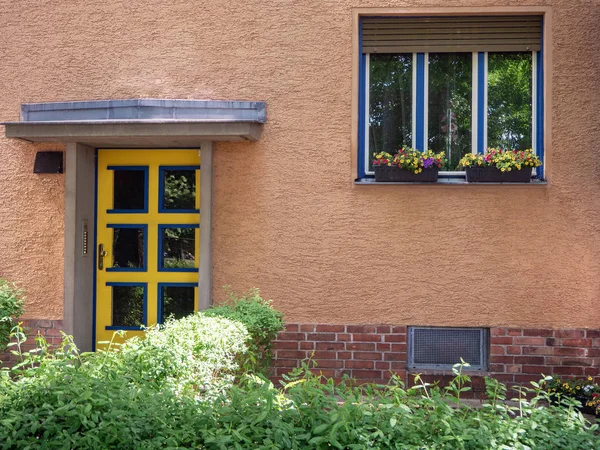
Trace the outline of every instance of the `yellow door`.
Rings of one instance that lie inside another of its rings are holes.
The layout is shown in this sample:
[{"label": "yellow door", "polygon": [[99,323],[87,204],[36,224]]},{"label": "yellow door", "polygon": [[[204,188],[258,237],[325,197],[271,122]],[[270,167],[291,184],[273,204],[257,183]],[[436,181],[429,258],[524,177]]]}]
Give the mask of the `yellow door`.
[{"label": "yellow door", "polygon": [[198,309],[197,296],[199,245],[199,210],[200,158],[198,150],[110,150],[98,150],[96,281],[96,297],[95,342],[109,341],[116,330],[127,330],[127,336],[140,334],[141,327],[160,323],[170,316],[179,318]]}]

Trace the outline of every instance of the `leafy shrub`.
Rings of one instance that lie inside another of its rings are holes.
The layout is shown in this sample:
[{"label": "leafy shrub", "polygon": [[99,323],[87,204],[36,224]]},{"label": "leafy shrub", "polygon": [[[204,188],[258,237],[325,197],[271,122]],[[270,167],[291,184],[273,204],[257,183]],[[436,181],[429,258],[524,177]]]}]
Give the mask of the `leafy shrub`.
[{"label": "leafy shrub", "polygon": [[283,314],[272,307],[270,300],[264,300],[260,295],[260,291],[255,288],[238,296],[232,291],[228,291],[228,299],[224,304],[214,305],[204,313],[210,317],[223,317],[244,324],[251,338],[249,342],[249,352],[242,364],[244,371],[253,371],[268,376],[272,357],[272,342],[276,339],[278,332],[284,329]]},{"label": "leafy shrub", "polygon": [[22,291],[13,284],[3,279],[0,279],[0,352],[4,351],[9,341],[9,337],[11,330],[15,324],[15,320],[23,313],[23,303],[24,297]]}]

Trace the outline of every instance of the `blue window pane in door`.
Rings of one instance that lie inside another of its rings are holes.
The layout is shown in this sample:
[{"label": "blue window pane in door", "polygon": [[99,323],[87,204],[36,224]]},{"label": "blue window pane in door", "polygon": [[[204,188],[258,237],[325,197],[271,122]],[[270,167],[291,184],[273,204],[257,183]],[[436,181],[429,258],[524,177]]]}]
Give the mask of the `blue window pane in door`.
[{"label": "blue window pane in door", "polygon": [[116,227],[113,229],[112,268],[131,269],[145,269],[145,232],[144,228],[122,227]]},{"label": "blue window pane in door", "polygon": [[144,316],[143,312],[144,304],[144,288],[141,286],[112,286],[112,326],[134,327],[143,325]]},{"label": "blue window pane in door", "polygon": [[146,172],[142,170],[114,169],[113,209],[118,210],[146,210],[146,197],[145,193],[146,185]]},{"label": "blue window pane in door", "polygon": [[162,171],[164,191],[162,201],[162,205],[165,210],[185,210],[187,211],[196,209],[196,170],[174,170],[166,169]]},{"label": "blue window pane in door", "polygon": [[162,255],[160,256],[162,263],[160,268],[169,269],[194,269],[196,257],[196,228],[186,227],[170,227],[168,228],[162,228]]},{"label": "blue window pane in door", "polygon": [[195,294],[194,287],[170,286],[162,286],[162,310],[160,313],[163,321],[171,316],[176,319],[178,319],[194,313],[194,302]]}]

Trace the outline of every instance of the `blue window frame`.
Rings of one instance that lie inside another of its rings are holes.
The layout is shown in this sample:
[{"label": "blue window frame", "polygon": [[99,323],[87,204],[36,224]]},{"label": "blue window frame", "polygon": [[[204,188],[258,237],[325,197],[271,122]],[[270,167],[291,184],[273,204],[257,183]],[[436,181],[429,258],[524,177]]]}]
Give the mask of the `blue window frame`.
[{"label": "blue window frame", "polygon": [[[177,319],[195,311],[195,304],[196,290],[198,286],[196,283],[158,283],[158,323],[163,324],[169,313],[174,314]],[[177,291],[169,300],[174,304],[166,305],[165,294],[170,289]],[[190,295],[180,295],[185,291],[189,292]],[[169,310],[165,315],[165,309]]]},{"label": "blue window frame", "polygon": [[[376,121],[370,100],[379,101],[381,93],[377,91],[387,80],[373,80],[372,71],[377,70],[376,61],[385,55],[404,56],[406,72],[412,82],[403,81],[402,88],[407,92],[411,102],[410,108],[390,121],[393,128],[399,120],[411,123],[397,140],[403,140],[404,144],[420,150],[431,149],[432,135],[432,126],[429,111],[430,107],[429,98],[433,83],[430,77],[431,64],[430,57],[431,53],[419,52],[399,54],[387,53],[370,53],[363,51],[363,25],[365,19],[374,19],[362,17],[360,21],[359,32],[359,60],[358,170],[358,179],[373,177],[371,163],[373,152],[382,150],[373,145],[373,135],[372,122]],[[498,59],[499,52],[468,51],[471,69],[469,128],[470,140],[467,152],[483,153],[493,140],[488,138],[488,119],[494,112],[494,107],[490,105],[490,86],[488,62],[494,58]],[[530,128],[527,137],[529,143],[526,148],[532,148],[544,162],[544,81],[542,44],[539,51],[521,52],[503,52],[507,59],[521,53],[530,68]],[[450,166],[439,173],[441,177],[464,177],[464,172],[456,169]],[[543,166],[534,169],[536,178],[543,178]],[[452,110],[443,119],[453,117]],[[395,69],[396,83],[400,76]]]}]

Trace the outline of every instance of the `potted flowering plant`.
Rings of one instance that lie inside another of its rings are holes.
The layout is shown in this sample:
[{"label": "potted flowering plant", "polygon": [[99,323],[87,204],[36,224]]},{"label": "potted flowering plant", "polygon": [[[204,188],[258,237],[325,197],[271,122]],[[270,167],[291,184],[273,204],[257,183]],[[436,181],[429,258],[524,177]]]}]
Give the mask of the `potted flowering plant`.
[{"label": "potted flowering plant", "polygon": [[562,379],[558,376],[554,376],[542,383],[541,387],[545,389],[550,394],[552,402],[558,402],[561,396],[574,398],[581,402],[581,411],[585,413],[600,415],[600,386],[593,382],[593,378],[589,376],[585,379],[569,378],[571,379]]},{"label": "potted flowering plant", "polygon": [[535,155],[532,149],[524,150],[508,150],[504,149],[488,148],[484,154],[466,154],[459,162],[459,167],[466,169],[467,182],[530,182],[532,173],[532,169],[541,165],[541,161],[537,155]]},{"label": "potted flowering plant", "polygon": [[392,155],[386,152],[375,153],[373,163],[376,181],[401,182],[433,182],[437,181],[439,170],[445,162],[444,153],[435,153],[431,150],[421,151],[412,148],[402,147],[396,154]]}]

